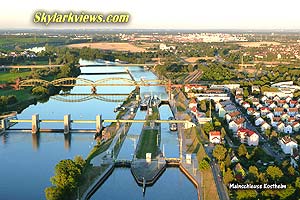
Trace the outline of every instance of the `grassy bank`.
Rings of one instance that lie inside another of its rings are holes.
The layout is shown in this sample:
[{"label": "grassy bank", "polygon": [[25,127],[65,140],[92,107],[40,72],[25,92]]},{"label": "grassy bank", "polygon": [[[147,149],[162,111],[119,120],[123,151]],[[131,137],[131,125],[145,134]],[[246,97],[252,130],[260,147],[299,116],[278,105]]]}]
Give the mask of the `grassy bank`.
[{"label": "grassy bank", "polygon": [[[187,139],[191,140],[192,142],[191,144],[187,145],[187,152],[190,153],[195,153],[197,158],[198,162],[202,160],[203,158],[207,156],[207,155],[203,146],[200,140],[199,132],[196,127],[193,127],[193,128],[185,130],[184,132],[184,136]],[[203,192],[204,197],[203,199],[217,200],[219,199],[216,186],[214,180],[214,179],[211,168],[203,170],[202,171],[202,177],[206,177],[204,178],[203,179]]]},{"label": "grassy bank", "polygon": [[141,140],[140,143],[139,148],[136,155],[137,158],[142,159],[146,158],[146,153],[152,153],[152,158],[155,158],[158,153],[157,139],[158,135],[158,130],[150,129],[146,130],[143,130],[140,140]]},{"label": "grassy bank", "polygon": [[24,71],[15,73],[7,72],[1,72],[0,75],[0,83],[4,83],[13,82],[18,78],[20,77],[21,78],[25,78],[31,74],[31,71]]}]

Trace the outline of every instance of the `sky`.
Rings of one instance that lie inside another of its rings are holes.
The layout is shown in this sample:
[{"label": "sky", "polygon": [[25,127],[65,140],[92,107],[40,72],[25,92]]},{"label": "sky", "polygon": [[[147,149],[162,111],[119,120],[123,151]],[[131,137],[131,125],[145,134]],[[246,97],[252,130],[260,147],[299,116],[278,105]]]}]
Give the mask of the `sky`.
[{"label": "sky", "polygon": [[[300,0],[294,0],[275,1],[269,0],[169,0],[74,0],[8,0],[1,3],[0,24],[0,29],[29,28],[97,28],[104,29],[108,28],[133,29],[300,29]],[[42,24],[33,24],[33,16],[35,12],[41,10],[51,12],[57,11],[60,12],[83,12],[103,13],[104,14],[117,12],[130,14],[130,22],[127,24],[114,24],[108,25],[98,24],[86,25],[82,24],[70,25],[54,25],[46,26]]]}]

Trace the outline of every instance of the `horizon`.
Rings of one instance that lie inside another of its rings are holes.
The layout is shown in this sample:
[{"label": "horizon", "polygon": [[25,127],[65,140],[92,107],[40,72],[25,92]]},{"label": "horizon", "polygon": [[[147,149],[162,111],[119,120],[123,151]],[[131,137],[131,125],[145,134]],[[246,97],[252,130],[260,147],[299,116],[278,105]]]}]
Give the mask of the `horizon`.
[{"label": "horizon", "polygon": [[[297,8],[300,7],[300,2],[295,0],[287,0],[284,2],[268,2],[257,0],[248,1],[241,2],[237,0],[224,1],[216,0],[212,2],[206,1],[187,0],[183,2],[164,1],[154,0],[150,2],[146,2],[137,0],[130,0],[122,2],[115,0],[108,1],[90,0],[84,1],[75,0],[71,2],[67,0],[40,1],[36,0],[20,1],[22,0],[13,0],[5,2],[5,9],[0,14],[0,27],[7,29],[36,29],[34,28],[43,29],[67,29],[78,29],[76,28],[91,29],[97,28],[104,29],[178,29],[200,30],[213,29],[262,30],[300,30],[300,15]],[[130,14],[130,19],[128,23],[123,24],[53,24],[46,26],[42,24],[33,24],[33,16],[36,11],[57,12],[77,12],[100,13],[106,14],[111,13],[126,13]]]}]

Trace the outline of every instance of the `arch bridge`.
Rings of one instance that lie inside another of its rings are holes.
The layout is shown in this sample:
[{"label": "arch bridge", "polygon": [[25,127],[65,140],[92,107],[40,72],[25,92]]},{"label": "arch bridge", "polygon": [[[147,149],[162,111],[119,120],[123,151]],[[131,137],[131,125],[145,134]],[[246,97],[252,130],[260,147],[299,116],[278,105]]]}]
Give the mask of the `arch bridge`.
[{"label": "arch bridge", "polygon": [[57,94],[59,95],[51,96],[50,98],[58,101],[74,103],[72,102],[81,102],[88,101],[94,99],[107,102],[123,102],[125,101],[129,94]]}]

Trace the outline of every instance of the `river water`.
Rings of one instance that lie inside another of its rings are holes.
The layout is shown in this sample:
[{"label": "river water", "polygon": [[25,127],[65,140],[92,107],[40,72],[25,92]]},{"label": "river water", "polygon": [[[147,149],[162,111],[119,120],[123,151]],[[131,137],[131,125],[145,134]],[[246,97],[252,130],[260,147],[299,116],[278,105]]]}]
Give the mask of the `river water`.
[{"label": "river water", "polygon": [[[45,199],[44,188],[51,186],[50,178],[54,173],[54,167],[62,159],[71,159],[76,155],[81,155],[85,158],[95,143],[93,137],[93,133],[75,133],[68,137],[61,133],[42,133],[34,136],[30,133],[10,132],[1,136],[0,151],[1,164],[0,171],[0,199],[11,199],[15,200],[24,199],[29,199],[36,200]],[[129,195],[127,199],[197,199],[197,194],[196,190],[190,181],[176,168],[168,168],[158,181],[153,186],[148,188],[145,197],[142,197],[141,188],[137,185],[128,169],[116,169],[108,179],[98,190],[94,195],[92,199],[117,199],[124,198],[124,195]],[[69,92],[72,94],[82,94],[79,96],[63,96],[59,100],[51,98],[45,103],[38,103],[30,106],[18,115],[18,119],[30,119],[32,114],[38,113],[41,119],[63,119],[64,114],[71,114],[71,119],[95,119],[96,114],[102,114],[104,119],[115,119],[117,113],[112,112],[119,103],[110,101],[118,99],[121,100],[125,97],[106,97],[84,101],[83,94],[89,94],[91,88],[87,87],[75,87]],[[132,125],[124,142],[118,158],[123,159],[131,159],[134,151],[135,145],[134,139],[137,139],[141,131],[142,124],[137,123]],[[178,149],[177,134],[168,130],[168,124],[162,124],[162,143],[164,147],[166,156],[171,157],[178,157]],[[85,67],[81,69],[84,73],[95,72],[125,72],[125,67],[106,67]],[[97,87],[97,94],[108,93],[130,93],[135,87]],[[150,80],[157,78],[154,74],[139,67],[129,68],[137,81],[142,78]],[[158,96],[165,99],[167,95],[163,87],[142,87],[141,90],[142,95],[147,93]],[[79,77],[95,81],[101,79],[113,77],[131,78],[126,74],[115,74],[111,75],[82,75]],[[172,115],[168,106],[162,106],[160,109],[162,119],[166,119]],[[95,124],[73,124],[71,128],[95,129]],[[63,125],[59,123],[42,123],[41,128],[63,128]],[[14,128],[28,129],[32,124],[21,123],[14,126]],[[146,113],[138,111],[135,119],[144,119]],[[83,60],[81,64],[88,64]],[[94,62],[89,62],[89,64],[97,64]]]}]

